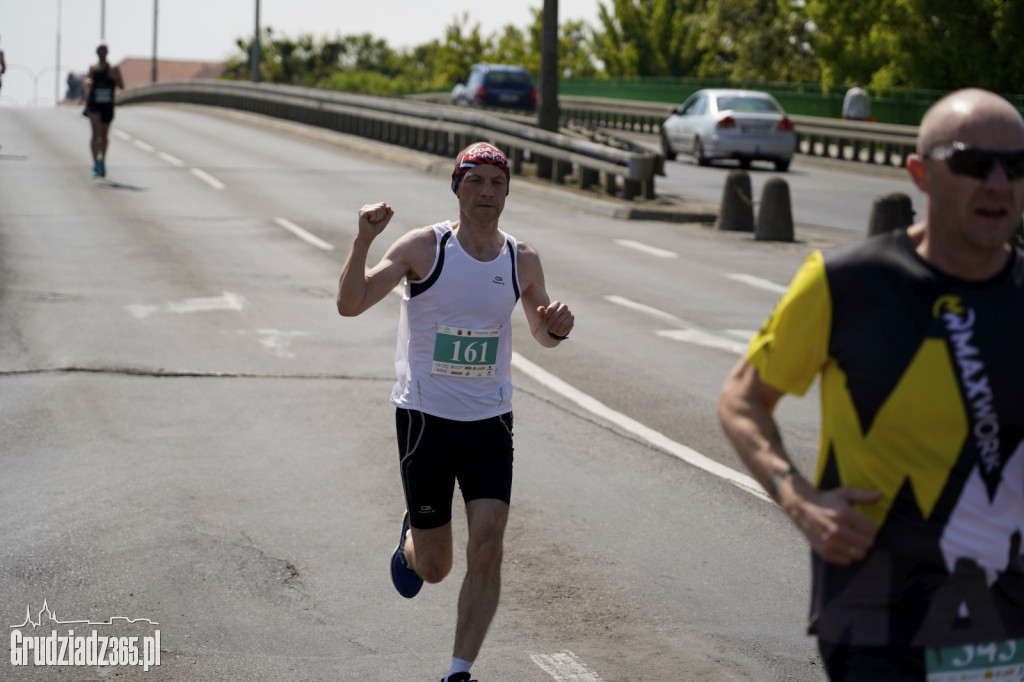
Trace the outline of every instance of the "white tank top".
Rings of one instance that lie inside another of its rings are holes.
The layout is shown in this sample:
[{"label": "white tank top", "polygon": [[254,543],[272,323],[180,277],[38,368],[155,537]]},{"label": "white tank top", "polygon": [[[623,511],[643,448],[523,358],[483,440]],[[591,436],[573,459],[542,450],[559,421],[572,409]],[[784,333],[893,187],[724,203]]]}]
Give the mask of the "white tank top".
[{"label": "white tank top", "polygon": [[448,220],[432,226],[438,245],[433,266],[425,280],[407,281],[401,305],[395,365],[397,380],[390,399],[394,405],[453,420],[472,421],[490,418],[511,411],[511,315],[520,295],[517,265],[517,242],[514,237],[499,231],[505,240],[499,255],[489,262],[478,261],[463,250]]}]

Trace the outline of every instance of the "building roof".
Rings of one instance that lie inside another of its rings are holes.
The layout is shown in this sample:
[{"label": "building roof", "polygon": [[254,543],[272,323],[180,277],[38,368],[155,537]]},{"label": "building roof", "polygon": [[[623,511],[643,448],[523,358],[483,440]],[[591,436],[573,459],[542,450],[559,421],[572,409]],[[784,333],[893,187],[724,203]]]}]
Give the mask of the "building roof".
[{"label": "building roof", "polygon": [[[200,79],[217,79],[226,72],[226,64],[219,62],[209,62],[157,59],[157,82],[161,82]],[[129,57],[118,63],[126,89],[146,84],[152,82],[152,58],[133,58]]]}]

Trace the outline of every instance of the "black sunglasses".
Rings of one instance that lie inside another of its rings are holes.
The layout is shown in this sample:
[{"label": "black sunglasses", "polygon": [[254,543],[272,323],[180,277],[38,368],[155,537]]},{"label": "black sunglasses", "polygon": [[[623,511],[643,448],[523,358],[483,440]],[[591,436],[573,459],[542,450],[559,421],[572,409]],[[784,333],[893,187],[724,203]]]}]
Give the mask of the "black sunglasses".
[{"label": "black sunglasses", "polygon": [[1024,149],[1000,151],[965,145],[961,142],[953,142],[950,146],[936,147],[924,154],[926,158],[946,161],[948,167],[953,173],[983,180],[987,179],[997,161],[1001,164],[1009,180],[1016,180],[1024,177]]}]

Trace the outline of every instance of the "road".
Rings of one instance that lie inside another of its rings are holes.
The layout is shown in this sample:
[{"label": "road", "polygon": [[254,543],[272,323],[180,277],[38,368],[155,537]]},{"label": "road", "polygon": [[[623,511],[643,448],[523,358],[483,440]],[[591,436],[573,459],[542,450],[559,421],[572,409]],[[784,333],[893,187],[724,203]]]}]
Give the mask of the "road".
[{"label": "road", "polygon": [[[772,163],[755,161],[748,170],[756,215],[766,181],[773,178],[784,179],[789,189],[794,223],[797,229],[804,228],[843,232],[853,235],[865,235],[870,223],[872,206],[878,198],[895,193],[908,195],[919,219],[924,206],[924,196],[912,182],[906,170],[895,166],[871,165],[797,154],[787,172],[776,172]],[[717,161],[707,167],[695,167],[690,156],[681,153],[675,161],[665,161],[666,177],[656,179],[656,188],[660,194],[685,197],[690,200],[720,205],[725,180],[729,173],[739,168],[738,161]],[[658,135],[616,131],[607,131],[613,136],[659,151],[661,147]]]},{"label": "road", "polygon": [[[336,283],[362,203],[387,199],[397,213],[371,259],[404,230],[454,215],[448,164],[320,131],[171,105],[119,108],[106,179],[90,179],[86,123],[75,110],[6,109],[0,120],[0,452],[5,468],[0,481],[0,611],[11,628],[37,619],[46,601],[50,621],[142,619],[160,632],[161,665],[151,668],[2,666],[4,679],[292,680],[437,680],[447,667],[458,581],[450,579],[408,602],[395,595],[386,570],[402,510],[390,395],[398,298],[391,297],[359,318],[341,319],[333,309]],[[802,229],[796,244],[762,243],[700,225],[618,220],[515,177],[501,226],[540,250],[551,295],[570,304],[578,320],[571,341],[552,351],[533,343],[516,313],[516,473],[500,610],[474,672],[482,681],[823,680],[812,642],[805,634],[809,556],[800,537],[739,469],[713,414],[720,383],[809,250],[861,237],[843,229]],[[801,468],[810,472],[817,442],[817,399],[784,400],[777,414]],[[821,181],[852,188],[862,176],[825,168]],[[724,171],[702,169],[705,183],[719,182]]]}]

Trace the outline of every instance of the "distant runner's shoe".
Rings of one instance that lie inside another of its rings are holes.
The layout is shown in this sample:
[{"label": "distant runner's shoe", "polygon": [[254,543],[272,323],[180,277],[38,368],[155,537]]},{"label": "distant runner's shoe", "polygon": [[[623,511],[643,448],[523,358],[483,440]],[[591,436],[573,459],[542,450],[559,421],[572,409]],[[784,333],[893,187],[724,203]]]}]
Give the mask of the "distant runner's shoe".
[{"label": "distant runner's shoe", "polygon": [[[408,511],[403,518],[402,528],[400,540],[391,560],[391,575],[393,583],[399,594],[406,598],[412,598],[417,595],[423,584],[423,580],[409,567],[404,554],[404,548],[407,532],[410,527],[410,521]],[[467,675],[466,682],[471,682]]]},{"label": "distant runner's shoe", "polygon": [[105,162],[102,158],[97,162],[98,164],[99,177],[105,177],[106,173],[105,168]]},{"label": "distant runner's shoe", "polygon": [[470,673],[466,672],[456,673],[445,679],[444,677],[440,682],[446,682],[446,679],[449,682],[477,682],[477,680],[470,679]]}]

